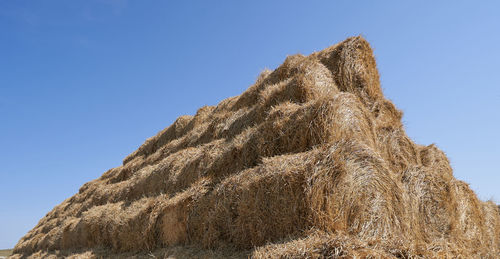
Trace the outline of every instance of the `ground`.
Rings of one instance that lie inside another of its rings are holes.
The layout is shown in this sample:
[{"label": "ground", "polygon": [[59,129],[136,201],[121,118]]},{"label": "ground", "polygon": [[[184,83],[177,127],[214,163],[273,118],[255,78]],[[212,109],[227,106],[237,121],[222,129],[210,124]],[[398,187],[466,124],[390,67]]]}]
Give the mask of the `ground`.
[{"label": "ground", "polygon": [[0,259],[6,258],[8,256],[12,254],[12,249],[2,249],[4,250],[0,250]]}]

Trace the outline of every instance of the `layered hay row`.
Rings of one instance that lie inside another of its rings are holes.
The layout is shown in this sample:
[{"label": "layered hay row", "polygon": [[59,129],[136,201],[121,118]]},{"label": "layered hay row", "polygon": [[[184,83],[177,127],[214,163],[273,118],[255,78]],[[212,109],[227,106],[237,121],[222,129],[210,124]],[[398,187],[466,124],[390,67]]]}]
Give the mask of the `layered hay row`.
[{"label": "layered hay row", "polygon": [[367,42],[360,37],[355,37],[309,56],[292,55],[274,71],[263,71],[255,84],[239,96],[226,99],[214,107],[203,107],[193,116],[181,116],[175,123],[148,140],[136,151],[124,159],[123,165],[108,171],[101,177],[82,186],[78,193],[53,209],[15,247],[16,256],[37,255],[59,251],[66,256],[75,250],[85,256],[100,255],[93,252],[105,250],[111,253],[157,251],[178,246],[247,252],[257,258],[346,257],[499,257],[500,253],[500,212],[495,204],[478,200],[467,184],[455,179],[446,156],[435,145],[419,146],[406,136],[401,121],[402,113],[383,96],[373,54]]}]

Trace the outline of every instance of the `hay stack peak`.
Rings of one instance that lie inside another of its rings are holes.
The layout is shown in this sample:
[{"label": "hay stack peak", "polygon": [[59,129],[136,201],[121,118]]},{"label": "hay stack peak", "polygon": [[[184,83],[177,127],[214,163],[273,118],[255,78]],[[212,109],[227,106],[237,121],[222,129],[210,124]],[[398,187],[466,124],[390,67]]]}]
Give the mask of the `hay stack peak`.
[{"label": "hay stack peak", "polygon": [[140,252],[169,253],[171,247],[229,250],[259,258],[274,257],[373,256],[389,258],[410,257],[500,257],[500,223],[499,210],[495,204],[478,200],[467,184],[455,179],[445,154],[434,145],[422,146],[414,143],[405,133],[401,120],[402,114],[382,93],[373,53],[368,43],[361,37],[352,37],[338,44],[307,56],[298,55],[290,56],[275,71],[264,71],[253,85],[240,95],[224,100],[216,106],[204,106],[193,116],[180,116],[173,124],[150,139],[124,159],[122,166],[109,170],[99,178],[82,186],[78,193],[54,208],[15,247],[16,256],[40,256],[50,254],[92,256]]}]

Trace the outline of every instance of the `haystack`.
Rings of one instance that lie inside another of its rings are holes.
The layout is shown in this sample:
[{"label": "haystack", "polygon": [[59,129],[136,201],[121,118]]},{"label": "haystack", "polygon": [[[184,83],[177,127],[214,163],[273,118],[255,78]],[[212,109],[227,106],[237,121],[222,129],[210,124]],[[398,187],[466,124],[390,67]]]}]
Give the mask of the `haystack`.
[{"label": "haystack", "polygon": [[224,100],[216,106],[204,106],[193,116],[181,116],[169,127],[148,140],[133,153],[125,158],[122,166],[110,170],[97,179],[82,186],[78,193],[54,208],[15,247],[15,256],[80,256],[87,257],[139,255],[213,257],[227,256],[265,258],[341,257],[352,258],[370,257],[375,258],[500,258],[500,212],[494,203],[480,201],[466,183],[455,179],[445,154],[434,145],[424,146],[416,144],[406,135],[401,120],[402,114],[382,93],[373,53],[368,43],[362,37],[354,37],[309,56],[296,55],[288,57],[275,71],[264,71],[253,85],[241,95]]}]

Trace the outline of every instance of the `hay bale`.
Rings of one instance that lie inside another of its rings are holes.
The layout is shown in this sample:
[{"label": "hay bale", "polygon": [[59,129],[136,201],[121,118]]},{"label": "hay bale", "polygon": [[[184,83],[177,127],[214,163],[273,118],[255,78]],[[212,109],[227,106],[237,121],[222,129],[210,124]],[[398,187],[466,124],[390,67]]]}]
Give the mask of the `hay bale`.
[{"label": "hay bale", "polygon": [[146,142],[138,148],[138,150],[134,152],[125,158],[123,162],[124,165],[138,156],[144,155],[145,156],[149,155],[155,152],[156,150],[172,140],[181,136],[185,133],[186,128],[192,119],[192,116],[185,115],[180,117],[170,126],[160,132],[155,136],[146,140]]},{"label": "hay bale", "polygon": [[367,143],[371,146],[375,145],[375,136],[371,114],[361,106],[359,101],[354,95],[347,93],[342,93],[329,97],[320,98],[302,105],[286,102],[274,107],[269,114],[259,131],[262,133],[258,141],[258,151],[263,156],[271,156],[291,152],[302,152],[314,146],[332,142],[349,137]]},{"label": "hay bale", "polygon": [[373,53],[367,41],[360,36],[350,38],[325,50],[312,54],[318,57],[321,61],[332,73],[335,79],[336,84],[340,91],[344,91],[352,93],[359,97],[364,102],[368,104],[372,103],[376,100],[383,97],[382,91],[380,87],[379,75]]},{"label": "hay bale", "polygon": [[452,189],[452,184],[442,175],[421,166],[414,166],[403,172],[402,177],[403,188],[406,193],[406,205],[409,216],[409,223],[411,223],[411,228],[416,240],[426,243],[442,238],[449,238],[454,225],[454,212],[456,207],[455,194]]},{"label": "hay bale", "polygon": [[396,128],[391,127],[387,128],[377,128],[377,143],[379,152],[388,163],[388,165],[392,171],[400,174],[410,167],[420,165],[421,163],[419,148],[405,133],[402,128]]},{"label": "hay bale", "polygon": [[318,150],[312,150],[305,153],[279,156],[264,159],[261,165],[241,172],[222,181],[207,195],[201,198],[199,202],[194,205],[189,217],[189,234],[193,242],[198,242],[209,248],[219,247],[229,244],[235,245],[241,248],[250,248],[257,245],[262,245],[269,241],[275,241],[289,235],[300,235],[301,230],[308,224],[308,215],[305,196],[305,177],[314,165]]},{"label": "hay bale", "polygon": [[308,197],[312,214],[313,224],[316,228],[335,233],[340,231],[365,241],[380,239],[384,240],[399,239],[405,239],[408,229],[404,200],[402,196],[402,188],[381,157],[368,146],[354,141],[339,141],[330,147],[324,158],[317,163],[311,176],[308,180]]},{"label": "hay bale", "polygon": [[453,171],[450,165],[449,161],[444,152],[439,149],[433,144],[419,148],[419,152],[421,160],[421,164],[428,168],[436,174],[441,175],[446,178],[450,180],[453,178]]}]

